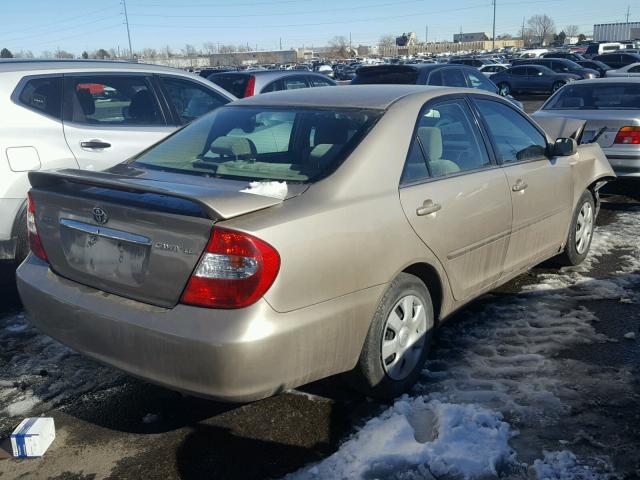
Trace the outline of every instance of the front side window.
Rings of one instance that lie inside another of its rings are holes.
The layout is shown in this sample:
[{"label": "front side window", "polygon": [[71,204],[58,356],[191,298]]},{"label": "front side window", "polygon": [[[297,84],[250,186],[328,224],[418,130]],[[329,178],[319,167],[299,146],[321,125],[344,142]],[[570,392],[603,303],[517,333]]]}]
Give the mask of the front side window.
[{"label": "front side window", "polygon": [[519,76],[525,76],[527,75],[527,71],[526,67],[518,67],[510,69],[509,73],[512,75]]},{"label": "front side window", "polygon": [[301,182],[311,182],[328,174],[336,168],[361,141],[383,112],[376,110],[335,109],[337,110],[224,106],[190,124],[164,141],[134,159],[135,163],[146,167],[195,175],[244,180],[271,180]]},{"label": "front side window", "polygon": [[547,142],[545,137],[534,127],[532,123],[512,108],[500,102],[476,99],[475,101],[492,138],[499,160],[503,163],[509,163],[541,159],[546,157]]},{"label": "front side window", "polygon": [[311,86],[314,87],[319,87],[332,86],[335,85],[328,80],[320,77],[316,77],[314,76],[310,78]]},{"label": "front side window", "polygon": [[193,81],[189,80],[172,77],[162,77],[161,80],[168,94],[170,100],[179,118],[180,124],[186,124],[203,115],[229,102],[225,97]]},{"label": "front side window", "polygon": [[489,166],[490,162],[486,149],[475,124],[472,120],[472,114],[465,101],[456,99],[438,103],[422,111],[418,120],[415,139],[421,148],[426,164],[426,171],[419,158],[418,153],[413,145],[408,157],[403,174],[403,181],[414,181],[428,177],[443,177],[466,171],[474,170]]},{"label": "front side window", "polygon": [[67,77],[66,95],[69,95],[72,108],[71,122],[89,124],[112,125],[165,125],[160,108],[146,78],[142,76],[97,75],[95,76],[73,76]]},{"label": "front side window", "polygon": [[27,81],[19,95],[19,102],[28,108],[57,119],[61,119],[62,113],[62,77],[44,77],[42,78],[35,78]]}]

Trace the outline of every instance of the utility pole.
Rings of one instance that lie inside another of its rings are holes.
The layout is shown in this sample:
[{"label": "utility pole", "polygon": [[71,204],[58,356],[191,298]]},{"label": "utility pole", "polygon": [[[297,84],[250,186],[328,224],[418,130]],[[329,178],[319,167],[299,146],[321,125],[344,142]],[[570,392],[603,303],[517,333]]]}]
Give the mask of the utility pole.
[{"label": "utility pole", "polygon": [[279,49],[282,50],[282,37],[280,37],[279,40]]},{"label": "utility pole", "polygon": [[525,45],[525,19],[523,16],[522,24],[521,35],[521,39],[523,43],[523,48]]},{"label": "utility pole", "polygon": [[630,4],[628,4],[628,6],[626,16],[626,23],[629,23],[630,11]]},{"label": "utility pole", "polygon": [[351,31],[349,34],[349,57],[351,57],[352,47],[352,40]]},{"label": "utility pole", "polygon": [[493,0],[493,26],[492,45],[492,49],[495,50],[495,46],[496,26],[496,1],[498,0]]},{"label": "utility pole", "polygon": [[130,31],[128,19],[128,17],[126,5],[126,0],[122,0],[122,2],[124,9],[124,13],[127,32],[128,38],[129,49],[129,53],[130,59],[133,59],[133,54],[131,42]]},{"label": "utility pole", "polygon": [[428,25],[426,25],[425,28],[425,46],[428,42]]}]

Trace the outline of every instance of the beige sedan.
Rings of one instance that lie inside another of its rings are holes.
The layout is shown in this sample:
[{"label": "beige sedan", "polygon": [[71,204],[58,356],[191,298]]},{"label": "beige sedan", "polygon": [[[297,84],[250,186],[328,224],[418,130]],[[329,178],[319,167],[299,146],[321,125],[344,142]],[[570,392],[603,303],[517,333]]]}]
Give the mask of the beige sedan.
[{"label": "beige sedan", "polygon": [[195,122],[140,155],[103,173],[70,171],[32,173],[28,224],[32,253],[18,271],[18,287],[31,320],[45,332],[82,353],[154,382],[194,394],[230,401],[253,400],[343,371],[354,385],[372,396],[393,397],[409,389],[419,376],[435,328],[458,308],[548,258],[562,265],[578,265],[588,254],[599,204],[598,189],[614,175],[598,144],[577,146],[573,138],[551,138],[523,112],[496,95],[470,89],[391,85],[359,86],[273,93],[234,102]]}]

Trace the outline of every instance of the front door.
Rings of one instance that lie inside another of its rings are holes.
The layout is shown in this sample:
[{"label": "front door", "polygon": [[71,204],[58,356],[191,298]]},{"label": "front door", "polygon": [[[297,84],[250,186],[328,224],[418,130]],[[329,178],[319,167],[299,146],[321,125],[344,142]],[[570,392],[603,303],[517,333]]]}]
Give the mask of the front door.
[{"label": "front door", "polygon": [[503,171],[490,161],[485,144],[469,107],[464,98],[453,98],[427,105],[420,113],[410,153],[406,162],[401,182],[400,198],[403,209],[413,228],[427,246],[438,258],[446,270],[454,296],[458,300],[466,299],[484,287],[496,281],[501,275],[508,244],[508,239],[511,223],[511,203],[508,186]]},{"label": "front door", "polygon": [[168,124],[147,75],[97,74],[65,75],[64,100],[65,104],[64,123],[64,135],[67,143],[81,169],[103,170],[123,161],[157,142],[176,129]]},{"label": "front door", "polygon": [[502,166],[510,189],[513,208],[513,217],[511,237],[504,266],[505,273],[531,266],[542,258],[558,251],[565,238],[572,213],[573,184],[569,157],[547,158],[547,138],[529,119],[512,107],[502,102],[489,99],[480,99],[476,97],[475,102],[492,140],[497,157]]}]

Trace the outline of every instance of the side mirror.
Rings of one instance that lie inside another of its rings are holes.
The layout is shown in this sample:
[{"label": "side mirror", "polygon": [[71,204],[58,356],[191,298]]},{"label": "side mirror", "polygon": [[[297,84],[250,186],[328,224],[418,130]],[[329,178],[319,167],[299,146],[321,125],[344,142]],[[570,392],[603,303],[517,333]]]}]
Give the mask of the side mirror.
[{"label": "side mirror", "polygon": [[553,157],[570,156],[577,153],[577,143],[575,139],[571,138],[558,138],[552,146],[551,151]]}]

